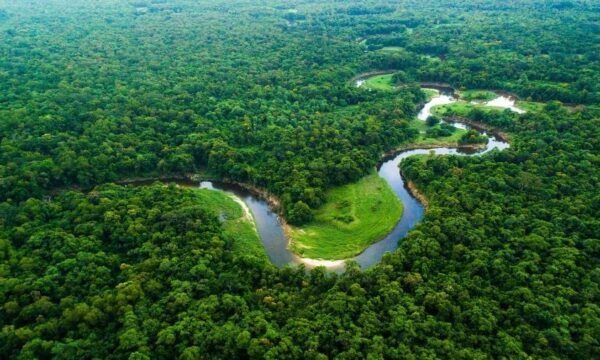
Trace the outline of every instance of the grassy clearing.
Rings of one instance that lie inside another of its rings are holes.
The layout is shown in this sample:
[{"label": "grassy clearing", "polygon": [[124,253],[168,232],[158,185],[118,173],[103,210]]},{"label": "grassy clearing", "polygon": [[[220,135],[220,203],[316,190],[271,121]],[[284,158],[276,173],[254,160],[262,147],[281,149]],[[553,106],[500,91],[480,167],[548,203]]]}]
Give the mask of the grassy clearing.
[{"label": "grassy clearing", "polygon": [[315,212],[315,218],[311,223],[298,227],[291,227],[289,233],[292,240],[292,250],[303,257],[332,260],[349,258],[358,254],[371,244],[381,239],[392,230],[401,217],[402,213],[402,204],[385,181],[374,172],[355,183],[346,185],[329,190],[326,195],[326,203]]},{"label": "grassy clearing", "polygon": [[392,74],[386,74],[384,75],[379,75],[368,78],[363,85],[365,88],[374,90],[389,91],[396,89],[392,81]]},{"label": "grassy clearing", "polygon": [[474,89],[472,90],[467,90],[459,92],[460,98],[466,101],[489,101],[494,99],[498,97],[497,93],[487,90],[482,90]]},{"label": "grassy clearing", "polygon": [[528,112],[538,112],[542,110],[545,105],[545,103],[529,101],[523,101],[519,100],[518,102],[517,100],[516,106]]},{"label": "grassy clearing", "polygon": [[378,50],[378,51],[385,52],[395,52],[403,50],[401,47],[391,46],[387,46],[389,47],[384,47]]},{"label": "grassy clearing", "polygon": [[434,97],[438,95],[439,95],[439,91],[435,89],[423,88],[424,89],[420,89],[426,94],[427,98],[428,102],[429,101]]},{"label": "grassy clearing", "polygon": [[420,135],[412,144],[416,145],[435,146],[456,146],[462,135],[466,133],[467,131],[463,129],[456,129],[450,136],[433,138],[434,137],[428,137],[425,133],[430,127],[423,121],[416,119],[410,122],[410,127],[419,131]]},{"label": "grassy clearing", "polygon": [[234,251],[241,253],[253,255],[266,261],[268,259],[259,237],[251,214],[247,214],[239,203],[234,200],[229,194],[219,191],[204,189],[196,189],[195,191],[200,203],[208,209],[211,209],[222,221],[225,235],[234,239]]},{"label": "grassy clearing", "polygon": [[432,109],[432,113],[436,115],[441,117],[450,116],[469,117],[470,112],[474,109],[478,109],[484,112],[500,112],[504,110],[504,109],[487,106],[483,104],[473,104],[461,102],[457,102],[450,104],[437,106]]}]

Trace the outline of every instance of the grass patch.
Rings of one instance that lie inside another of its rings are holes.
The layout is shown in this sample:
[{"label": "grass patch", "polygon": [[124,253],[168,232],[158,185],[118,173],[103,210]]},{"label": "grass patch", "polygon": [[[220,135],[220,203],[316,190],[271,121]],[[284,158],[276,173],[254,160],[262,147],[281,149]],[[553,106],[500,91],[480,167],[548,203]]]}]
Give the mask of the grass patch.
[{"label": "grass patch", "polygon": [[494,99],[498,97],[497,93],[487,90],[467,90],[459,92],[460,98],[466,101],[489,101]]},{"label": "grass patch", "polygon": [[240,204],[235,201],[228,193],[207,189],[195,189],[196,196],[199,198],[199,202],[208,209],[212,210],[222,221],[225,235],[234,240],[234,251],[248,255],[249,254],[266,261],[268,260],[267,256],[255,226],[254,220],[251,214],[248,216]]},{"label": "grass patch", "polygon": [[374,172],[355,183],[342,186],[329,190],[326,194],[326,203],[316,210],[314,221],[299,227],[291,227],[289,233],[292,240],[292,250],[303,257],[332,260],[349,258],[358,254],[371,244],[381,239],[392,230],[402,216],[402,204],[385,181]]},{"label": "grass patch", "polygon": [[390,91],[396,89],[392,81],[392,74],[386,74],[384,75],[379,75],[368,78],[363,85],[364,88],[375,90],[386,91]]},{"label": "grass patch", "polygon": [[519,100],[518,102],[517,100],[516,106],[528,112],[538,112],[542,111],[545,105],[544,103],[539,102],[527,101],[523,101]]},{"label": "grass patch", "polygon": [[420,89],[424,92],[427,97],[427,101],[429,101],[433,98],[439,95],[439,91],[435,89],[425,88]]},{"label": "grass patch", "polygon": [[391,46],[386,46],[388,47],[384,47],[380,49],[379,50],[379,51],[384,52],[395,52],[403,50],[401,47]]},{"label": "grass patch", "polygon": [[417,145],[436,146],[457,146],[459,141],[463,135],[467,132],[466,130],[457,128],[450,136],[442,137],[428,137],[425,133],[430,127],[423,121],[416,119],[410,122],[410,127],[414,129],[418,130],[420,135],[411,144]]},{"label": "grass patch", "polygon": [[472,110],[477,109],[483,112],[499,112],[504,111],[504,109],[487,106],[483,104],[473,104],[461,102],[458,102],[450,104],[437,106],[432,109],[432,113],[438,116],[443,117],[451,116],[468,117]]}]

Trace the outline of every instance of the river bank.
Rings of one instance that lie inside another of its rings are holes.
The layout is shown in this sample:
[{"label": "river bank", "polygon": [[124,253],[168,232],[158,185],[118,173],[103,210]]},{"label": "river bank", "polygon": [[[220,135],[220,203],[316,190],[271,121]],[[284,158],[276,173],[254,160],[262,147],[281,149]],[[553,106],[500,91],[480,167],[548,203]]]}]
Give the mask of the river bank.
[{"label": "river bank", "polygon": [[[332,271],[343,271],[345,262],[353,259],[364,269],[380,261],[385,253],[396,249],[399,241],[421,220],[429,204],[424,195],[419,192],[415,184],[405,180],[399,170],[399,165],[402,160],[410,156],[431,154],[442,155],[461,155],[466,156],[483,154],[494,149],[503,149],[508,147],[508,135],[487,125],[460,118],[446,120],[456,121],[455,126],[465,128],[472,128],[491,134],[489,143],[460,146],[456,143],[418,144],[406,144],[382,154],[381,160],[377,169],[377,175],[385,181],[403,206],[402,214],[391,231],[384,236],[379,235],[373,238],[356,256],[340,259],[324,259],[305,257],[297,254],[291,233],[294,229],[287,223],[282,213],[281,199],[256,185],[220,178],[206,172],[127,178],[117,182],[122,185],[146,185],[157,181],[166,182],[175,182],[186,186],[208,188],[228,192],[245,204],[246,208],[242,207],[242,211],[251,213],[263,247],[271,263],[279,267],[291,264],[303,264],[308,268],[323,266]],[[439,103],[440,96],[450,96],[441,92],[425,104],[419,113],[419,118],[426,118],[430,112],[433,105]],[[351,238],[354,234],[351,232],[344,236]],[[317,240],[313,246],[319,245]]]},{"label": "river bank", "polygon": [[429,206],[429,203],[427,199],[419,190],[416,185],[413,181],[408,181],[407,183],[407,187],[410,193],[424,206],[425,210],[428,210]]},{"label": "river bank", "polygon": [[[211,187],[220,190],[232,192],[247,204],[252,213],[264,247],[272,263],[278,266],[284,266],[290,264],[302,264],[308,268],[323,266],[332,271],[343,272],[345,261],[354,260],[363,268],[369,267],[379,261],[386,252],[395,250],[399,241],[421,220],[429,204],[424,195],[419,192],[415,184],[404,180],[399,169],[399,163],[405,158],[415,155],[439,154],[462,155],[482,154],[494,148],[504,148],[509,145],[503,141],[507,136],[483,124],[469,121],[463,126],[477,126],[478,130],[498,134],[501,139],[492,136],[490,143],[459,146],[455,143],[441,144],[407,144],[383,154],[378,169],[378,175],[386,181],[403,206],[402,216],[391,231],[383,237],[376,238],[356,256],[342,259],[326,259],[303,257],[295,252],[291,233],[293,229],[286,221],[282,214],[281,202],[276,196],[256,186],[226,179],[219,179],[211,183]],[[203,179],[203,175],[187,175],[177,177],[198,183]],[[164,182],[166,177],[142,179],[146,181],[160,180]],[[454,119],[461,123],[465,119]]]}]

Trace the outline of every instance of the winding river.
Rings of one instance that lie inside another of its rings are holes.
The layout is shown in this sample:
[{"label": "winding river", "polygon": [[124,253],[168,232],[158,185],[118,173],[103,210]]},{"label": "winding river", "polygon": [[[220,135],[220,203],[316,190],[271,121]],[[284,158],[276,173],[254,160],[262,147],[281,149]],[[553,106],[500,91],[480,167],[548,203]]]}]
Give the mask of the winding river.
[{"label": "winding river", "polygon": [[[479,156],[495,149],[500,150],[507,148],[510,144],[495,136],[487,133],[489,140],[487,146],[479,150],[442,147],[436,148],[422,148],[400,151],[390,157],[381,164],[378,170],[378,175],[385,179],[403,205],[403,215],[393,230],[383,239],[371,245],[353,259],[363,268],[369,267],[380,261],[385,253],[396,249],[400,240],[423,218],[425,210],[423,206],[410,192],[407,188],[404,180],[399,171],[399,165],[401,160],[414,155],[427,154]],[[344,260],[331,261],[301,258],[290,251],[288,247],[289,244],[284,232],[282,222],[266,201],[249,191],[237,186],[211,181],[202,181],[199,187],[224,191],[232,193],[242,200],[252,212],[260,237],[269,258],[273,264],[280,267],[290,264],[304,264],[308,268],[319,266],[324,266],[329,270],[339,272],[344,270]],[[431,109],[435,106],[457,102],[452,90],[438,87],[439,93],[426,103],[417,116],[419,120],[425,120],[431,113]],[[492,100],[492,104],[509,108],[514,107],[514,100],[499,96],[499,99]],[[452,123],[455,127],[468,128],[469,126],[461,123]],[[356,86],[361,86],[365,79],[356,80]]]}]

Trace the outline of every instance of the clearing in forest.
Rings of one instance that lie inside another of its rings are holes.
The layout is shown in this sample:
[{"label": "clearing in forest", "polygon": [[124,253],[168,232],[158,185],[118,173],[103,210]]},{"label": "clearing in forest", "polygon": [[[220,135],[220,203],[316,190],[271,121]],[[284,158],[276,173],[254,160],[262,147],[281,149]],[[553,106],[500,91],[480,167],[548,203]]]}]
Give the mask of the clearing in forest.
[{"label": "clearing in forest", "polygon": [[402,204],[385,181],[374,172],[355,183],[333,188],[326,193],[326,203],[316,210],[314,220],[309,223],[299,227],[290,227],[288,234],[292,240],[292,250],[301,256],[308,258],[332,260],[349,258],[360,253],[371,244],[385,237],[394,227],[402,216]]}]

